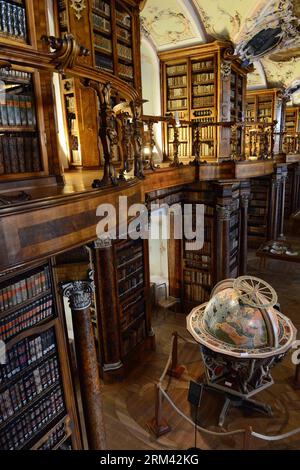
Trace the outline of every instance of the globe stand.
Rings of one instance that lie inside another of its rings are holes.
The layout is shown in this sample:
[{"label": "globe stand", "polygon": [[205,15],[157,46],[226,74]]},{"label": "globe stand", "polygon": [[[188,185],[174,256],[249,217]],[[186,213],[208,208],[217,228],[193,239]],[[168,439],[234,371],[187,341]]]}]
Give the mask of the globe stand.
[{"label": "globe stand", "polygon": [[212,384],[207,384],[205,383],[200,385],[202,385],[204,390],[217,392],[222,394],[225,398],[223,406],[219,416],[218,425],[222,427],[230,410],[232,407],[239,408],[245,408],[255,412],[259,412],[268,416],[272,416],[273,414],[271,406],[252,399],[247,398],[242,396],[243,395],[238,396],[229,392],[225,392],[216,387]]},{"label": "globe stand", "polygon": [[241,398],[233,395],[227,394],[225,396],[225,401],[221,413],[220,413],[218,425],[223,426],[227,415],[232,407],[241,408],[246,408],[252,411],[254,411],[271,416],[273,415],[272,408],[268,405],[251,399]]}]

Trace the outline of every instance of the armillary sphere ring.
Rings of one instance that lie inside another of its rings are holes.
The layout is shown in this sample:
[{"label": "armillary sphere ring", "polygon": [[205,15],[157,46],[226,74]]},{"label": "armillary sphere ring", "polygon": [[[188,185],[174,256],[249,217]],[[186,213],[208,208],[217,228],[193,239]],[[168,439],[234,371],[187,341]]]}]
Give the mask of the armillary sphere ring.
[{"label": "armillary sphere ring", "polygon": [[253,307],[260,308],[268,308],[273,307],[277,303],[278,299],[277,295],[274,289],[268,283],[263,280],[256,277],[250,276],[240,276],[233,281],[233,287],[239,296],[239,299],[245,304]]}]

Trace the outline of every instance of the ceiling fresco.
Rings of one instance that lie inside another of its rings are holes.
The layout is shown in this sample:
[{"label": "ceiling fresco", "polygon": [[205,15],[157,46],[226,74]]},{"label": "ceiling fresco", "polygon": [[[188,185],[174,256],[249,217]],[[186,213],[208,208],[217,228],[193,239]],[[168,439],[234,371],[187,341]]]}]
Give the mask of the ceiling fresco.
[{"label": "ceiling fresco", "polygon": [[146,5],[141,14],[142,28],[145,34],[150,36],[155,46],[158,50],[171,49],[188,45],[206,42],[206,38],[201,27],[201,23],[196,18],[192,7],[189,3],[178,0],[151,0],[146,2]]},{"label": "ceiling fresco", "polygon": [[[228,39],[233,42],[236,52],[246,63],[250,62],[254,64],[254,72],[248,75],[248,89],[271,87],[291,88],[300,78],[300,0],[163,0],[147,0],[142,13],[143,31],[151,40],[157,50],[174,49],[192,44],[199,44],[217,39]],[[296,91],[292,96],[292,102],[300,105],[300,92]]]}]

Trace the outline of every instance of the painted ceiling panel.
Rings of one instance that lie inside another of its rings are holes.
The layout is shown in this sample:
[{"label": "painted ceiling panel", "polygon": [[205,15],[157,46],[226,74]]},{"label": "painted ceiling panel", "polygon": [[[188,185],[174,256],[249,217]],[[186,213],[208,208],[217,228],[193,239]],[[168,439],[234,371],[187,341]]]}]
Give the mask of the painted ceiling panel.
[{"label": "painted ceiling panel", "polygon": [[182,47],[185,45],[204,42],[204,36],[201,30],[200,24],[193,16],[193,10],[189,10],[184,2],[179,0],[149,0],[142,12],[141,17],[143,29],[147,31],[158,50],[162,50],[168,48]]},{"label": "painted ceiling panel", "polygon": [[212,35],[213,37],[223,39],[230,39],[234,42],[243,26],[253,18],[252,14],[255,8],[262,0],[216,0],[212,1],[206,0],[194,0],[194,3],[200,14],[201,18],[208,33]]}]

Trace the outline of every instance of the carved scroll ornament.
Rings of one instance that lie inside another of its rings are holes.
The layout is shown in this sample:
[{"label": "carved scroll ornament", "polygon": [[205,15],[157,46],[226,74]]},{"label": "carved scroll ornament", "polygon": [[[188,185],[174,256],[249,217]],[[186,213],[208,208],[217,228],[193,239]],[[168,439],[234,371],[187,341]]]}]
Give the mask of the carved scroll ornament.
[{"label": "carved scroll ornament", "polygon": [[57,70],[62,73],[68,68],[70,69],[74,67],[78,57],[84,56],[88,56],[91,52],[83,46],[78,44],[74,37],[71,33],[65,33],[64,38],[57,38],[53,36],[42,36],[42,40],[47,44],[55,51],[52,54],[53,58],[52,62],[54,63]]}]

